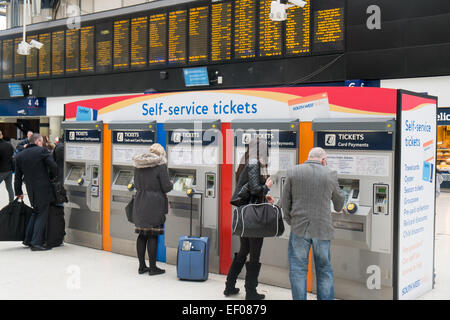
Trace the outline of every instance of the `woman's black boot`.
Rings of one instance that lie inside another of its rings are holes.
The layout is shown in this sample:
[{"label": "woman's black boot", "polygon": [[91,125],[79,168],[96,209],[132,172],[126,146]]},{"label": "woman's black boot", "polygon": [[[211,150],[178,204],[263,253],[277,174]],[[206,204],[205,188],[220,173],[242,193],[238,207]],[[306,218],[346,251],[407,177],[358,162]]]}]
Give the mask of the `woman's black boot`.
[{"label": "woman's black boot", "polygon": [[241,271],[245,263],[246,259],[246,257],[242,258],[237,256],[237,254],[236,253],[229,270],[227,277],[226,283],[226,287],[223,293],[224,293],[225,296],[235,295],[239,293],[239,288],[236,288],[235,286],[237,279],[237,278]]},{"label": "woman's black boot", "polygon": [[256,288],[258,285],[258,278],[261,267],[261,263],[248,262],[246,265],[245,290],[246,288],[246,300],[261,300],[265,298],[265,294],[258,294],[256,290]]}]

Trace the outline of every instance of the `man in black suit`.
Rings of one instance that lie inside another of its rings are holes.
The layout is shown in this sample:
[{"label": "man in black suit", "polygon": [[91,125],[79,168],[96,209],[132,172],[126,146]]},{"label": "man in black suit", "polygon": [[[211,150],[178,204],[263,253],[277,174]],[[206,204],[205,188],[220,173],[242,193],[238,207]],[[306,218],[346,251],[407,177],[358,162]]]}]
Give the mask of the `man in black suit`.
[{"label": "man in black suit", "polygon": [[30,142],[26,149],[19,153],[16,157],[15,188],[16,197],[23,199],[22,182],[24,180],[26,185],[29,199],[34,211],[26,230],[24,244],[30,246],[32,251],[36,251],[49,250],[43,245],[48,218],[48,214],[51,202],[55,201],[53,190],[50,181],[49,172],[56,176],[57,172],[57,166],[50,153],[47,149],[43,148],[43,137],[39,134],[33,134],[30,139]]},{"label": "man in black suit", "polygon": [[13,157],[14,149],[10,143],[4,140],[3,139],[3,135],[1,130],[0,132],[0,185],[4,180],[9,197],[9,202],[12,202],[14,199],[14,192],[12,186]]}]

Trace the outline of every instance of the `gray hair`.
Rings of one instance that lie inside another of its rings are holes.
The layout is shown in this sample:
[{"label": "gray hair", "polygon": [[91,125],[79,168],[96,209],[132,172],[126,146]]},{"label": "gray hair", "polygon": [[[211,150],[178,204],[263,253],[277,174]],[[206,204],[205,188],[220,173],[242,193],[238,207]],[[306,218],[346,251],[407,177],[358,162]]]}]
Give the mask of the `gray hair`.
[{"label": "gray hair", "polygon": [[42,135],[41,135],[38,133],[33,133],[33,134],[30,138],[30,140],[29,138],[31,144],[36,144],[37,141],[41,139],[43,139]]},{"label": "gray hair", "polygon": [[311,149],[308,156],[308,160],[321,160],[325,158],[326,158],[327,155],[324,149],[319,147],[314,147],[316,148]]}]

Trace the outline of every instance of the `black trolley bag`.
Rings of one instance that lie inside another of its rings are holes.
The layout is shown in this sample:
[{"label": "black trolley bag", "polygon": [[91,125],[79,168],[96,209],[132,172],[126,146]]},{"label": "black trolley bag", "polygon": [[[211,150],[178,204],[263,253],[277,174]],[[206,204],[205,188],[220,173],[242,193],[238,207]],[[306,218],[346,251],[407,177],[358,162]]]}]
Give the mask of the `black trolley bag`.
[{"label": "black trolley bag", "polygon": [[66,232],[65,234],[65,230],[64,207],[51,204],[49,208],[48,222],[47,224],[46,235],[47,239],[46,244],[47,242],[47,247],[57,247],[63,244],[64,239]]},{"label": "black trolley bag", "polygon": [[26,229],[29,221],[33,213],[33,209],[25,204],[23,201],[17,198],[6,206],[0,211],[0,241],[24,241]]}]

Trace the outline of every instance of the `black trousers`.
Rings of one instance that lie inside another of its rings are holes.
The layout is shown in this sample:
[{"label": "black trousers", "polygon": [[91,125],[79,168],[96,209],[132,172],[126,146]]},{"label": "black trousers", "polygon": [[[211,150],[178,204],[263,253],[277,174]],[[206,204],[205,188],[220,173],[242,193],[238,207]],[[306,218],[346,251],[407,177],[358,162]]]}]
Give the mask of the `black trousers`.
[{"label": "black trousers", "polygon": [[250,262],[253,263],[259,263],[260,256],[262,248],[264,238],[255,238],[241,237],[240,240],[240,249],[238,253],[236,258],[242,259],[246,259],[247,255],[251,254],[250,255]]},{"label": "black trousers", "polygon": [[42,246],[46,237],[46,227],[47,227],[49,211],[50,207],[50,203],[46,203],[38,206],[33,206],[34,211],[26,228],[25,241],[31,244],[31,246]]}]

